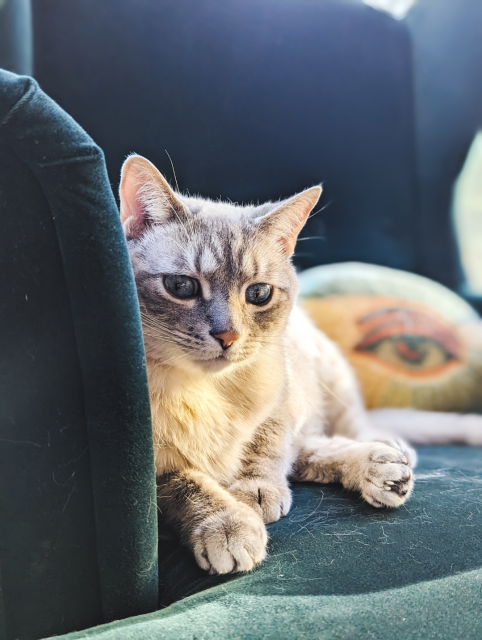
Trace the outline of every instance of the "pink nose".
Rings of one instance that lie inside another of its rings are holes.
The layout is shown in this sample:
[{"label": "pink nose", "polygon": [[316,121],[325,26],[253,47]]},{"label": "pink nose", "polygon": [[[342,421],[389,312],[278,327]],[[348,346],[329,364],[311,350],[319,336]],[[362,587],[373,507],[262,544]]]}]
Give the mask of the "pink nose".
[{"label": "pink nose", "polygon": [[240,335],[234,332],[228,332],[230,331],[222,333],[216,334],[215,333],[214,338],[219,341],[221,345],[224,350],[228,349],[233,343],[235,341],[239,339]]}]

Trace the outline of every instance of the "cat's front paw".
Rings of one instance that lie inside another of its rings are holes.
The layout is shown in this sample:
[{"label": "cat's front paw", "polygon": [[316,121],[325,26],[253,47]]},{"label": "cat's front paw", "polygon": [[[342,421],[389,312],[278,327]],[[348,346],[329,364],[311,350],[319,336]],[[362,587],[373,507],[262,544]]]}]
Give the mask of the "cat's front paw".
[{"label": "cat's front paw", "polygon": [[275,522],[288,513],[290,509],[292,500],[291,493],[287,483],[284,479],[276,479],[257,477],[242,477],[235,482],[229,489],[230,493],[238,500],[248,505],[260,515],[265,523],[270,523]]},{"label": "cat's front paw", "polygon": [[404,503],[410,496],[414,486],[413,475],[408,458],[400,449],[378,442],[373,442],[365,444],[364,460],[360,460],[358,486],[364,499],[372,505],[378,508],[385,506],[392,507],[397,507]]},{"label": "cat's front paw", "polygon": [[191,543],[195,557],[200,567],[206,570],[211,574],[222,574],[249,571],[266,557],[267,533],[265,527],[260,517],[246,505],[240,503],[233,506],[228,507],[205,518],[193,532],[191,536]]}]

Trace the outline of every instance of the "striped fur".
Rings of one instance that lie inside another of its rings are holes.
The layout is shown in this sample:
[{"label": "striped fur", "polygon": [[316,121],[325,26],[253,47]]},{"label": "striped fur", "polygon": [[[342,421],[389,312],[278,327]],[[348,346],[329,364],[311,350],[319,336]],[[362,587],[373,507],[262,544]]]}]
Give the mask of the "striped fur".
[{"label": "striped fur", "polygon": [[[298,285],[291,258],[296,238],[322,191],[316,186],[286,201],[258,206],[242,206],[189,197],[174,192],[154,166],[140,156],[131,156],[124,165],[121,187],[121,214],[137,285],[143,323],[152,411],[159,506],[167,521],[177,529],[184,543],[192,549],[200,566],[215,574],[249,570],[265,557],[267,538],[264,523],[275,521],[288,512],[291,502],[288,480],[341,481],[345,487],[360,492],[373,506],[400,506],[410,495],[413,485],[409,463],[410,450],[400,441],[362,443],[355,440],[369,425],[353,373],[335,345],[319,332],[295,305]],[[165,287],[163,275],[186,275],[199,281],[203,295],[195,299],[178,300]],[[273,285],[273,298],[263,307],[246,303],[245,290],[253,282]],[[213,336],[229,331],[241,336],[225,351]]]}]

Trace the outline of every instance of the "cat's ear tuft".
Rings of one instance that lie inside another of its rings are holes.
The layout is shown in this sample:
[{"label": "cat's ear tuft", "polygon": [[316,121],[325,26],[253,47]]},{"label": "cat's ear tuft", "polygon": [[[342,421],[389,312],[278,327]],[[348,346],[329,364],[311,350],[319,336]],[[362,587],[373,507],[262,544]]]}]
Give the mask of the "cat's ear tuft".
[{"label": "cat's ear tuft", "polygon": [[284,252],[289,256],[293,254],[296,242],[299,234],[306,222],[310,213],[318,201],[322,192],[322,186],[315,186],[304,191],[282,202],[274,209],[264,216],[256,218],[255,221],[261,228],[265,232],[275,237],[278,241]]},{"label": "cat's ear tuft", "polygon": [[171,219],[180,219],[180,215],[185,215],[185,207],[162,175],[151,162],[139,155],[132,155],[127,158],[122,167],[120,189],[119,188],[120,202],[121,222],[127,239],[138,239],[152,224],[162,224]]}]

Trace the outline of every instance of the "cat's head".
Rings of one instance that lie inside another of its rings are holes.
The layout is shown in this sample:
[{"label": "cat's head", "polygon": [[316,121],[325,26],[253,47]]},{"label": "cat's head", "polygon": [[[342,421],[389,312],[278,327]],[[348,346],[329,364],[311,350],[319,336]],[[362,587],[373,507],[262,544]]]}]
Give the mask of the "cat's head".
[{"label": "cat's head", "polygon": [[269,352],[275,339],[283,333],[297,294],[297,281],[291,259],[298,234],[319,198],[322,188],[316,186],[282,202],[243,206],[182,195],[173,191],[159,171],[146,159],[133,154],[124,163],[120,188],[121,217],[135,276],[142,316],[147,357],[186,370],[197,370],[214,373],[236,363],[251,361]]}]

